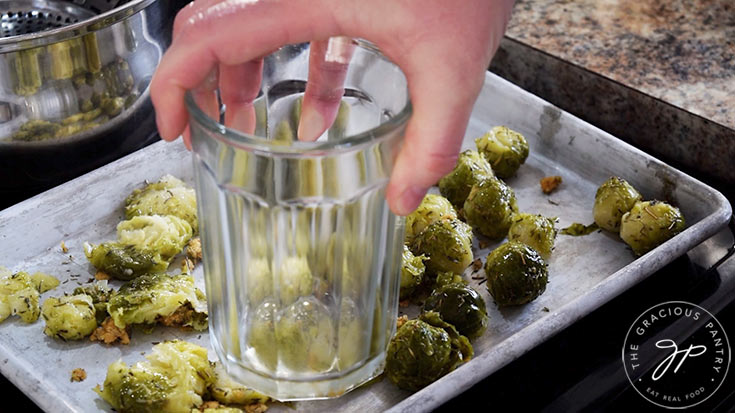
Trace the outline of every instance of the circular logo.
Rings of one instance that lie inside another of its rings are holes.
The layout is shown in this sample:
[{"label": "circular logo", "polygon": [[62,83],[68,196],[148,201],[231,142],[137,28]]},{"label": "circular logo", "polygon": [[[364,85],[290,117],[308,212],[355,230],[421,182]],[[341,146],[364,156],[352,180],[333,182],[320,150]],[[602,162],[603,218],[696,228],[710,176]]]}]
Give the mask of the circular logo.
[{"label": "circular logo", "polygon": [[643,312],[635,321],[627,333],[623,347],[622,356],[626,374],[632,385],[639,394],[651,402],[661,407],[673,409],[684,409],[701,403],[713,395],[721,385],[727,374],[730,362],[731,352],[726,333],[717,319],[705,309],[694,304],[680,301],[672,301],[659,304]]}]

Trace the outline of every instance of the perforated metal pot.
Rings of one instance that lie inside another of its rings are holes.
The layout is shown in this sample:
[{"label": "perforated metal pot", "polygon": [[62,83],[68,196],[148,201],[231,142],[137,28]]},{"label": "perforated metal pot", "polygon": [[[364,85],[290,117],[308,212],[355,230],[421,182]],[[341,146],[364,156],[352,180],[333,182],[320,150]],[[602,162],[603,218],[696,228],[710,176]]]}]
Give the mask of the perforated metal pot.
[{"label": "perforated metal pot", "polygon": [[189,0],[0,0],[0,196],[15,196],[36,192],[72,178],[143,146],[155,138],[154,116],[147,86],[169,42],[174,15]]}]

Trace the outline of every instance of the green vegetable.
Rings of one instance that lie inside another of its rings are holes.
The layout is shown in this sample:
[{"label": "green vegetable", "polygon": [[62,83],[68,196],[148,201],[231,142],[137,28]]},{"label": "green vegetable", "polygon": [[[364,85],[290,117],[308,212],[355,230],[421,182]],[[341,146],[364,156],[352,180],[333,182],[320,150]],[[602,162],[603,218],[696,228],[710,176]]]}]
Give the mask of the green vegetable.
[{"label": "green vegetable", "polygon": [[213,399],[224,404],[236,404],[243,405],[255,403],[264,403],[270,400],[268,397],[253,390],[235,381],[228,376],[224,368],[220,362],[215,362],[211,365],[214,376],[213,383],[209,386],[210,393]]},{"label": "green vegetable", "polygon": [[388,345],[386,360],[385,372],[390,381],[399,387],[408,390],[414,391],[426,386],[441,377],[472,357],[473,352],[470,344],[466,337],[462,336],[449,324],[443,322],[436,312],[430,312],[421,315],[420,319],[408,321],[398,330]]},{"label": "green vegetable", "polygon": [[441,219],[457,219],[457,214],[449,201],[441,196],[434,194],[427,194],[424,198],[419,206],[416,210],[406,217],[406,229],[405,242],[410,244],[416,236],[422,232],[427,227],[433,223]]},{"label": "green vegetable", "polygon": [[176,255],[180,253],[192,237],[192,228],[188,222],[174,215],[144,215],[132,217],[128,220],[120,222],[117,227],[118,242],[127,245],[133,245],[140,251],[156,251],[164,261],[169,261]]},{"label": "green vegetable", "polygon": [[328,309],[321,303],[313,297],[305,297],[285,308],[277,318],[275,332],[277,350],[280,361],[289,368],[296,371],[316,371],[320,372],[329,370],[335,357],[334,348],[334,328]]},{"label": "green vegetable", "polygon": [[184,341],[173,340],[154,345],[152,354],[146,356],[146,361],[138,362],[130,366],[121,361],[114,362],[109,366],[103,388],[98,385],[94,390],[98,394],[117,411],[123,413],[190,413],[191,409],[202,405],[208,387],[214,383],[215,375],[207,356],[207,349]]},{"label": "green vegetable", "polygon": [[65,341],[70,340],[80,340],[89,335],[94,331],[97,326],[97,321],[95,317],[95,308],[91,297],[84,294],[77,294],[69,296],[52,297],[45,300],[42,306],[41,311],[42,316],[46,323],[44,332],[47,336],[57,338]]},{"label": "green vegetable", "polygon": [[420,285],[423,279],[425,268],[424,262],[427,258],[423,255],[415,256],[405,244],[403,249],[401,273],[400,292],[400,298],[405,299],[410,296],[418,285]]},{"label": "green vegetable", "polygon": [[534,248],[545,259],[549,258],[554,247],[554,243],[557,232],[554,225],[557,219],[547,218],[541,215],[520,213],[513,216],[511,225],[508,232],[508,240],[521,242]]},{"label": "green vegetable", "polygon": [[431,295],[425,302],[423,308],[423,312],[434,311],[438,312],[443,320],[453,325],[457,329],[459,333],[471,339],[481,336],[487,326],[488,318],[485,303],[482,297],[471,287],[462,283],[453,283],[439,287],[434,290]]},{"label": "green vegetable", "polygon": [[42,294],[52,289],[56,288],[60,284],[59,280],[55,277],[51,275],[39,272],[37,272],[31,275],[30,275],[33,285],[35,285],[39,292]]},{"label": "green vegetable", "polygon": [[411,251],[415,254],[422,254],[428,257],[428,261],[425,263],[427,271],[431,274],[443,272],[463,273],[466,267],[470,265],[473,259],[472,244],[472,230],[468,225],[457,219],[442,219],[430,225],[416,237],[411,245]]},{"label": "green vegetable", "polygon": [[179,317],[176,324],[182,326],[189,326],[201,331],[207,328],[206,304],[203,293],[194,287],[194,278],[190,274],[169,275],[164,273],[141,276],[121,286],[119,290],[112,293],[107,306],[108,312],[117,327],[122,328],[134,324],[152,324],[176,313]]},{"label": "green vegetable", "polygon": [[275,332],[276,314],[278,306],[273,299],[267,299],[258,306],[253,314],[249,318],[250,330],[248,336],[248,345],[253,348],[260,362],[268,369],[272,370],[276,368],[278,360],[278,348],[274,344],[276,340]]},{"label": "green vegetable", "polygon": [[185,185],[182,181],[170,175],[165,175],[158,182],[149,184],[142,189],[137,189],[125,200],[125,212],[127,220],[142,215],[173,215],[185,220],[190,224],[194,234],[198,233],[198,223],[196,207],[196,196],[194,190]]},{"label": "green vegetable", "polygon": [[631,210],[637,201],[643,200],[641,194],[626,181],[618,177],[611,177],[597,189],[593,211],[595,223],[601,228],[613,232],[618,233],[620,229],[621,220],[624,214]]},{"label": "green vegetable", "polygon": [[279,289],[281,305],[285,306],[297,301],[300,297],[311,295],[314,281],[308,262],[305,257],[288,257],[282,262],[278,273]]},{"label": "green vegetable", "polygon": [[582,236],[590,234],[600,229],[598,225],[594,223],[586,225],[579,223],[573,223],[568,227],[561,229],[560,233],[564,235],[575,236]]},{"label": "green vegetable", "polygon": [[92,265],[99,270],[104,272],[117,279],[124,280],[131,280],[144,274],[164,272],[168,267],[168,261],[164,260],[157,251],[151,250],[140,250],[134,245],[128,245],[117,242],[106,242],[95,246],[85,243],[85,254]]},{"label": "green vegetable", "polygon": [[489,238],[496,240],[504,238],[513,222],[513,215],[518,212],[517,201],[513,190],[502,181],[496,178],[491,178],[483,181],[473,187],[465,202],[463,212],[468,224]]},{"label": "green vegetable", "polygon": [[99,280],[89,285],[77,287],[73,292],[74,295],[83,294],[89,296],[92,300],[93,305],[95,309],[95,317],[98,324],[100,324],[108,317],[107,308],[107,304],[112,294],[113,290],[112,288],[108,286],[107,280]]},{"label": "green vegetable", "polygon": [[493,128],[483,136],[475,140],[478,150],[488,161],[496,175],[501,178],[508,178],[514,175],[519,168],[525,161],[529,154],[529,146],[523,135],[504,126],[498,126]]},{"label": "green vegetable", "polygon": [[350,298],[343,297],[340,307],[340,315],[338,337],[337,369],[342,370],[353,367],[359,362],[367,358],[369,349],[365,342],[366,340],[366,333],[364,324],[359,310],[355,304]]},{"label": "green vegetable", "polygon": [[627,214],[623,215],[620,230],[620,236],[633,250],[636,255],[642,255],[653,249],[684,230],[686,226],[684,217],[678,208],[664,202],[654,201],[637,202]]},{"label": "green vegetable", "polygon": [[3,275],[0,279],[0,322],[4,320],[11,315],[18,315],[24,323],[31,323],[36,321],[40,314],[40,305],[39,307],[40,296],[38,286],[26,272],[22,272],[11,273],[7,271],[3,271]]},{"label": "green vegetable", "polygon": [[438,184],[441,194],[448,199],[455,208],[461,209],[472,187],[484,180],[494,176],[492,168],[485,158],[476,151],[472,150],[466,150],[460,153],[456,165],[452,171],[441,179]]},{"label": "green vegetable", "polygon": [[503,244],[489,254],[485,266],[487,281],[487,289],[499,307],[524,304],[534,300],[545,291],[548,278],[548,270],[545,262],[538,252],[531,247],[516,241],[512,241]]},{"label": "green vegetable", "polygon": [[248,274],[246,279],[247,287],[247,294],[252,306],[262,302],[273,294],[273,285],[272,276],[268,260],[261,258],[253,258],[248,263]]}]

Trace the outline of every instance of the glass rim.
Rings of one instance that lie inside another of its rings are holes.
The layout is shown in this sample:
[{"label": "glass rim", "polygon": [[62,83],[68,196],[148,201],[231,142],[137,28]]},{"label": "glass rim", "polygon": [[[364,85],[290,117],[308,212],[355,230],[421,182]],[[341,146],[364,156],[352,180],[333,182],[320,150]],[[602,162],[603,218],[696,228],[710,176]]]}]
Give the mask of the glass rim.
[{"label": "glass rim", "polygon": [[[267,153],[274,155],[318,155],[322,152],[341,152],[385,140],[392,136],[393,132],[404,126],[412,113],[412,105],[408,91],[405,105],[397,114],[386,121],[371,129],[333,141],[314,142],[296,141],[290,145],[286,145],[252,134],[245,133],[226,126],[205,113],[196,102],[191,91],[187,91],[185,95],[185,102],[190,119],[190,124],[193,119],[210,132],[214,132],[212,137],[228,145],[249,151]],[[397,67],[394,63],[390,60],[374,45],[366,40],[358,39],[353,39],[357,46],[367,50],[384,60]]]}]

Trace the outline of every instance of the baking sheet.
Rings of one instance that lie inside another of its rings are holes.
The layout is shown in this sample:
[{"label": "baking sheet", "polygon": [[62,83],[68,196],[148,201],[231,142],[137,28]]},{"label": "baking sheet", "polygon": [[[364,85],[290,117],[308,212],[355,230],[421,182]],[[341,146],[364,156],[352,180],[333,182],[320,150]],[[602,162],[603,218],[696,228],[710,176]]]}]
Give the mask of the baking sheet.
[{"label": "baking sheet", "polygon": [[[627,178],[647,199],[665,199],[680,206],[688,222],[687,230],[637,261],[623,243],[607,233],[596,233],[583,237],[559,236],[550,263],[550,282],[545,293],[529,305],[499,311],[484,288],[471,281],[488,303],[489,327],[484,336],[474,341],[475,359],[422,390],[413,394],[393,387],[387,380],[378,381],[334,400],[294,403],[296,411],[430,411],[632,286],[710,236],[727,223],[731,210],[728,201],[713,189],[635,149],[488,72],[467,131],[464,148],[474,148],[474,139],[495,125],[506,125],[526,135],[532,152],[516,177],[506,181],[515,189],[521,211],[560,217],[559,228],[574,222],[591,223],[595,188],[612,174]],[[81,283],[87,283],[94,272],[83,255],[82,244],[86,241],[94,243],[115,238],[115,226],[123,217],[122,203],[126,195],[147,180],[156,180],[168,172],[192,183],[191,158],[180,143],[169,144],[161,142],[17,205],[0,212],[0,264],[13,270],[44,271],[59,277],[63,285],[42,295],[42,299],[71,291]],[[156,341],[179,338],[209,347],[208,333],[186,332],[170,328],[159,328],[151,335],[135,329],[129,346],[107,346],[87,341],[63,343],[44,336],[42,320],[28,326],[13,317],[0,324],[0,371],[43,409],[50,412],[112,411],[91,389],[104,381],[107,365],[121,358],[129,364],[142,359]],[[547,175],[561,175],[565,182],[549,197],[540,191],[538,180]],[[82,383],[71,383],[69,377],[73,368],[83,367],[89,375]],[[475,255],[484,259],[497,242],[480,251],[475,244]],[[200,265],[193,273],[202,289],[203,285]],[[291,407],[274,405],[271,411],[292,412]],[[70,250],[64,254],[59,246],[62,239]]]}]

